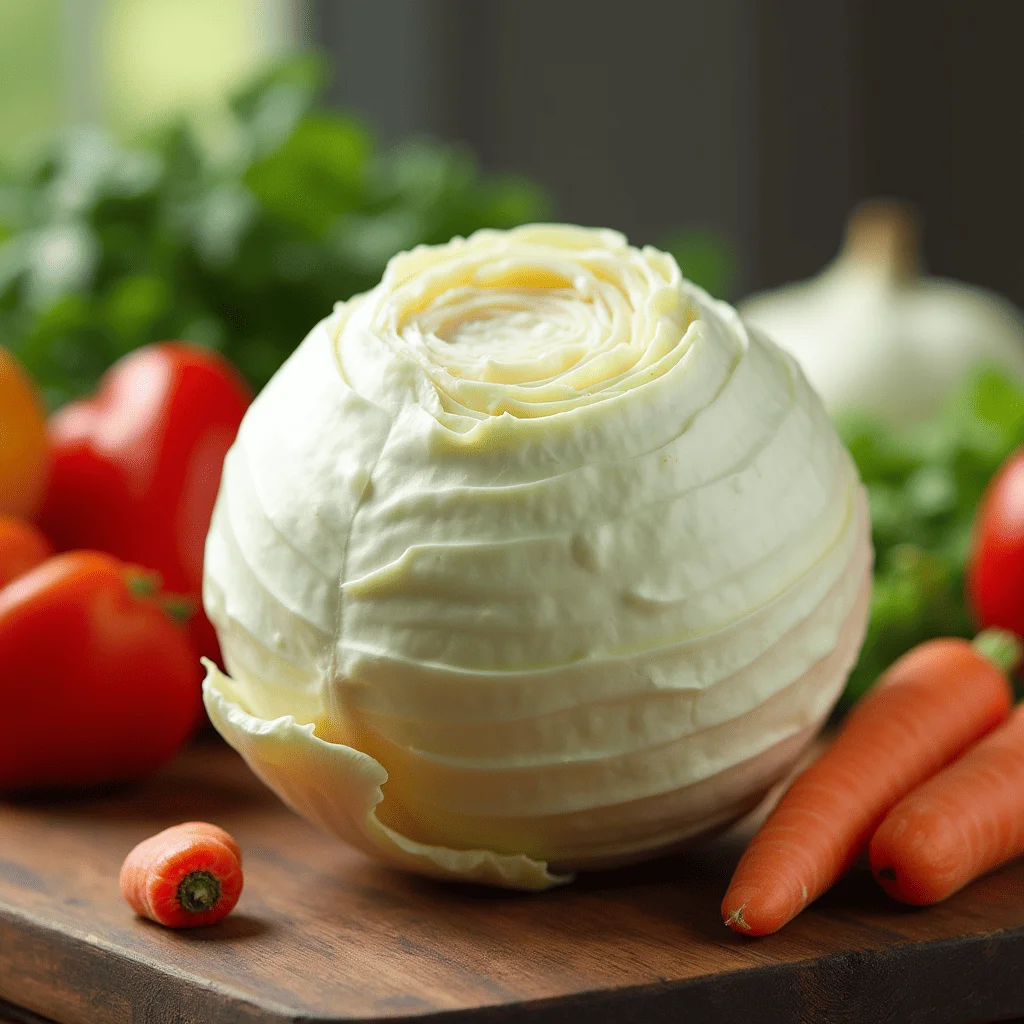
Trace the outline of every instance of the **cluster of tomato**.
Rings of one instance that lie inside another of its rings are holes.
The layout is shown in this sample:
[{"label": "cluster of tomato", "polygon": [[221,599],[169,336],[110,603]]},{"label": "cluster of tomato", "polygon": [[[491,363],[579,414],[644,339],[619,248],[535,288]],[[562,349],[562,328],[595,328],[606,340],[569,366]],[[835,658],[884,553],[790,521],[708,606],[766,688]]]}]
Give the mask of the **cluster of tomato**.
[{"label": "cluster of tomato", "polygon": [[47,421],[37,390],[11,355],[0,348],[0,729],[0,790],[105,783],[143,776],[174,755],[202,720],[200,655],[218,658],[216,635],[203,614],[200,600],[204,546],[225,456],[252,396],[247,384],[223,358],[196,345],[168,342],[139,349],[110,369],[94,397],[67,406]]}]

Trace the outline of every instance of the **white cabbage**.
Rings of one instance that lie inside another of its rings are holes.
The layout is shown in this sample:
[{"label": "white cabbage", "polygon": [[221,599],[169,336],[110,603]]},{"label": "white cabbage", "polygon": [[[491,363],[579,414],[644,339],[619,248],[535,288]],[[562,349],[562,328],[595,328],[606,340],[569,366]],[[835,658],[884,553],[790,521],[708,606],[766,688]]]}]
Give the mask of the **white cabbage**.
[{"label": "white cabbage", "polygon": [[315,327],[253,405],[228,456],[206,552],[205,605],[217,628],[230,677],[210,665],[204,699],[215,726],[281,798],[312,822],[389,863],[426,874],[522,888],[552,885],[573,871],[643,859],[722,827],[753,806],[800,754],[834,705],[863,640],[870,583],[871,549],[864,496],[855,469],[794,360],[682,277],[673,258],[608,231],[533,225],[508,232],[489,231],[396,256],[377,288],[342,305]]}]

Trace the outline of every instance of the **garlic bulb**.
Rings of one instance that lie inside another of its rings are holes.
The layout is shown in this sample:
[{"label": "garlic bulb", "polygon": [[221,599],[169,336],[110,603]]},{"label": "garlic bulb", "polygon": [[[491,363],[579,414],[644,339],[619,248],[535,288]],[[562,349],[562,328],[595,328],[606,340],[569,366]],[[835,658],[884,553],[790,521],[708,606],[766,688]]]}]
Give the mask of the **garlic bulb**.
[{"label": "garlic bulb", "polygon": [[896,427],[915,422],[939,410],[975,364],[993,363],[1024,376],[1024,320],[1010,303],[982,289],[951,281],[921,276],[917,267],[917,238],[909,211],[896,204],[877,201],[862,205],[851,217],[843,250],[818,278],[754,296],[739,305],[743,319],[763,330],[776,342],[794,355],[831,412],[868,411]]},{"label": "garlic bulb", "polygon": [[416,249],[392,259],[379,287],[346,303],[315,327],[253,405],[227,458],[206,552],[205,605],[219,635],[230,676],[210,665],[204,696],[212,722],[266,782],[307,819],[393,865],[422,873],[520,888],[551,886],[573,870],[640,860],[723,826],[751,808],[805,748],[832,707],[863,642],[872,557],[864,494],[851,461],[794,360],[682,277],[670,255],[631,247],[615,232],[539,224]]}]

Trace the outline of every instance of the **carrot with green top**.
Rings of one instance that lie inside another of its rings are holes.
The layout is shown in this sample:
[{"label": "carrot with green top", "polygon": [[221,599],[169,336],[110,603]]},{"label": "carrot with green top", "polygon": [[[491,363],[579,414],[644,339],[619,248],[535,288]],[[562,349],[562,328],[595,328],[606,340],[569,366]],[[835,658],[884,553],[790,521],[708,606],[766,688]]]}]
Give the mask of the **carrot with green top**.
[{"label": "carrot with green top", "polygon": [[992,630],[970,642],[952,637],[925,642],[899,659],[853,709],[832,746],[809,768],[797,777],[748,846],[737,867],[722,905],[723,921],[736,932],[760,937],[778,930],[826,890],[852,865],[892,806],[1006,719],[1013,698],[1006,675],[1019,658],[1019,646],[1010,634]]},{"label": "carrot with green top", "polygon": [[196,927],[216,923],[234,908],[242,891],[243,881],[240,850],[232,837],[217,826],[201,822],[189,822],[166,829],[138,844],[126,857],[120,873],[121,891],[128,903],[139,915],[171,928]]},{"label": "carrot with green top", "polygon": [[926,905],[944,900],[976,878],[1024,854],[1024,705],[1017,707],[1006,722],[983,739],[959,759],[915,790],[889,812],[871,840],[869,851],[873,874],[889,895],[907,904]]}]

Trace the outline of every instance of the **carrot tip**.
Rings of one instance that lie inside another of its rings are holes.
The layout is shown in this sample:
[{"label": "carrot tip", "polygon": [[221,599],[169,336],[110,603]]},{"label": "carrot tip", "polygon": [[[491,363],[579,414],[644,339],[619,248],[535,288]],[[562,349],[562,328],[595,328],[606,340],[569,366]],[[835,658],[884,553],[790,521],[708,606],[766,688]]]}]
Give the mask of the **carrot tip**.
[{"label": "carrot tip", "polygon": [[751,931],[751,926],[746,922],[743,913],[747,905],[743,903],[740,907],[728,914],[724,921],[725,925],[734,929],[737,925],[744,930]]}]

